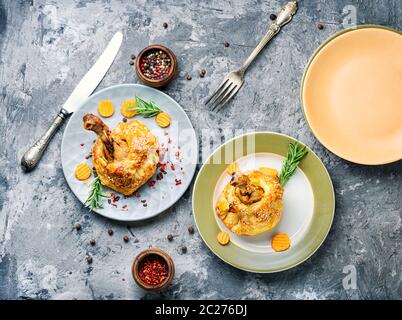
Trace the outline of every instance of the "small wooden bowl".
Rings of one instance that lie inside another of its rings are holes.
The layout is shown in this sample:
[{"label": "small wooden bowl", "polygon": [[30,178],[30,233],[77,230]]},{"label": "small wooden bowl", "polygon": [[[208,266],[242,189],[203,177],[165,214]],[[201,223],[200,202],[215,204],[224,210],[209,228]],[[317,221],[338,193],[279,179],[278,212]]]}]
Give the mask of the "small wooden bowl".
[{"label": "small wooden bowl", "polygon": [[[137,75],[141,81],[148,85],[152,87],[161,87],[166,85],[176,76],[177,70],[177,61],[176,57],[172,51],[168,48],[164,46],[160,45],[150,45],[142,50],[138,55],[136,61],[135,68]],[[155,51],[157,50],[164,51],[169,57],[171,62],[171,66],[169,71],[167,75],[161,79],[151,79],[145,76],[141,71],[140,65],[143,57],[147,52],[151,51]]]},{"label": "small wooden bowl", "polygon": [[[159,249],[147,249],[138,254],[134,261],[132,265],[132,274],[134,279],[138,286],[139,286],[145,290],[150,291],[160,291],[167,287],[171,283],[175,273],[175,270],[173,261],[169,255],[163,251]],[[139,267],[144,258],[145,258],[151,255],[156,255],[163,259],[167,263],[168,269],[168,275],[166,279],[161,283],[157,285],[150,285],[142,281],[139,275]]]}]

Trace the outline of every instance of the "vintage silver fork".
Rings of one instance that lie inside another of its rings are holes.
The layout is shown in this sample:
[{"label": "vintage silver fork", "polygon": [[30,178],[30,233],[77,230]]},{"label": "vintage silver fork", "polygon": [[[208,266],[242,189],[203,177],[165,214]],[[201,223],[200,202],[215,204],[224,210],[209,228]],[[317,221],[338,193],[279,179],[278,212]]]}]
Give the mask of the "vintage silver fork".
[{"label": "vintage silver fork", "polygon": [[251,63],[265,46],[281,29],[284,25],[290,22],[297,9],[297,1],[290,1],[280,10],[275,21],[271,25],[266,33],[258,45],[247,59],[241,68],[236,71],[233,71],[226,75],[226,76],[218,88],[208,99],[205,103],[211,110],[219,110],[237,93],[244,82],[244,76],[245,72]]}]

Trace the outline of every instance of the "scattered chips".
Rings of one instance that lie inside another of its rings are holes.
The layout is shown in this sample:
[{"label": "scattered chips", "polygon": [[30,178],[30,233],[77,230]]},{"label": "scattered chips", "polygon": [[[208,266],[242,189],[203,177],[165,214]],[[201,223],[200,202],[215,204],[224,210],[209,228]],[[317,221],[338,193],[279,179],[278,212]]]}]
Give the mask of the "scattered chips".
[{"label": "scattered chips", "polygon": [[156,117],[156,121],[159,126],[163,128],[168,127],[170,124],[170,115],[165,112],[160,112]]},{"label": "scattered chips", "polygon": [[223,231],[222,231],[218,233],[217,237],[217,241],[222,245],[226,245],[230,242],[230,238],[228,233]]},{"label": "scattered chips", "polygon": [[261,172],[266,175],[270,177],[273,177],[274,178],[278,176],[278,171],[276,169],[270,168],[262,167],[258,170]]},{"label": "scattered chips", "polygon": [[103,117],[110,117],[113,115],[114,111],[114,107],[112,102],[108,100],[103,100],[99,103],[98,108],[98,113]]},{"label": "scattered chips", "polygon": [[75,175],[78,180],[84,180],[88,179],[91,175],[91,169],[87,164],[83,163],[84,164],[80,164],[75,167]]},{"label": "scattered chips", "polygon": [[121,114],[126,118],[131,118],[138,114],[137,113],[137,112],[138,111],[129,109],[129,107],[135,107],[137,104],[135,100],[126,100],[122,103],[121,108]]},{"label": "scattered chips", "polygon": [[274,235],[271,241],[272,248],[276,251],[278,252],[287,250],[288,249],[289,249],[291,242],[289,236],[286,234],[278,234]]}]

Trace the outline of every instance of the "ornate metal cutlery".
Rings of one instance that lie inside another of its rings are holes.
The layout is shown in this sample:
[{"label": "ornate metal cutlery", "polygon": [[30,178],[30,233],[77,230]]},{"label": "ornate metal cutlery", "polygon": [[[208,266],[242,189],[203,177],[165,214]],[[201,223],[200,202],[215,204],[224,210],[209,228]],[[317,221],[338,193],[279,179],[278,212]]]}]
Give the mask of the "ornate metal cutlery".
[{"label": "ornate metal cutlery", "polygon": [[219,110],[237,93],[244,82],[244,76],[245,72],[251,63],[265,46],[281,29],[284,25],[290,22],[297,9],[297,1],[290,1],[279,12],[276,19],[272,24],[258,45],[247,59],[241,68],[235,71],[230,72],[224,79],[218,88],[208,99],[205,103],[211,110]]},{"label": "ornate metal cutlery", "polygon": [[21,166],[26,171],[32,170],[38,163],[51,139],[57,130],[68,116],[79,108],[82,103],[91,95],[101,81],[112,64],[120,48],[123,38],[122,32],[117,32],[109,43],[107,47],[97,61],[81,80],[64,104],[56,118],[54,120],[50,127],[38,141],[26,151],[21,160]]}]

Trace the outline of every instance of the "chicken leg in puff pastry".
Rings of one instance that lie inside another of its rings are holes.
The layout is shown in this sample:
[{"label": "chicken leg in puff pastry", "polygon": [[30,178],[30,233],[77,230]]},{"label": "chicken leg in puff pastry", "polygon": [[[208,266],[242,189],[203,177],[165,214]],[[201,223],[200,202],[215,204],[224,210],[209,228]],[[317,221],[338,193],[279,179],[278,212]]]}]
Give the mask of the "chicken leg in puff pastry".
[{"label": "chicken leg in puff pastry", "polygon": [[241,173],[236,164],[231,164],[228,169],[228,173],[232,175],[230,183],[225,187],[216,204],[216,210],[218,217],[222,220],[226,227],[234,233],[239,235],[256,236],[275,227],[279,221],[281,217],[283,206],[283,189],[280,184],[277,175],[276,170],[267,168],[261,168],[257,170]]},{"label": "chicken leg in puff pastry", "polygon": [[159,144],[156,138],[144,123],[138,120],[133,120],[120,123],[111,131],[105,123],[98,117],[92,114],[86,114],[83,119],[85,129],[95,132],[98,136],[92,151],[93,164],[102,184],[116,191],[128,196],[134,193],[137,189],[148,181],[155,173],[159,159]]}]

